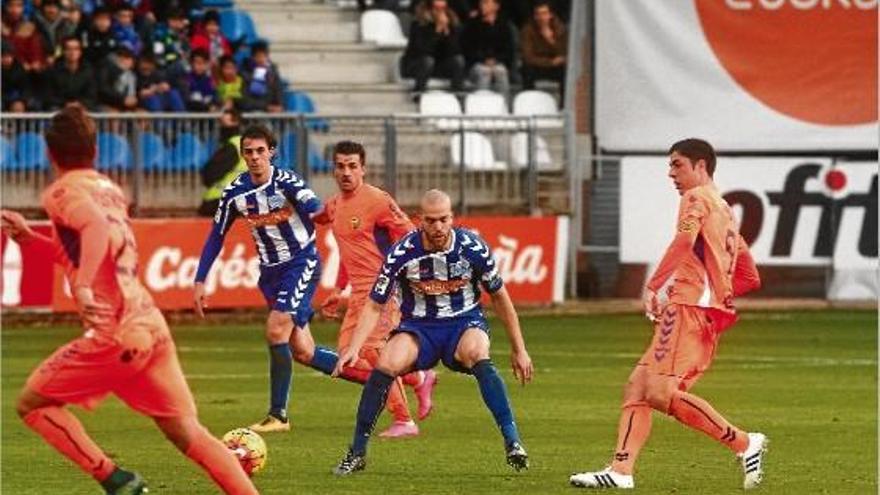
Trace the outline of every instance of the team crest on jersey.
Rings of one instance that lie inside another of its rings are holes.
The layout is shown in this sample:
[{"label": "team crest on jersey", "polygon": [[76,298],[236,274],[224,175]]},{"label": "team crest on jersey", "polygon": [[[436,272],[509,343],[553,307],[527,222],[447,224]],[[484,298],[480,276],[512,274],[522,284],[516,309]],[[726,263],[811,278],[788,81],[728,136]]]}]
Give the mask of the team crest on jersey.
[{"label": "team crest on jersey", "polygon": [[359,229],[361,225],[361,219],[356,216],[352,216],[350,220],[350,224],[352,229],[355,230]]},{"label": "team crest on jersey", "polygon": [[470,272],[470,263],[466,259],[462,259],[454,263],[449,264],[449,278],[455,278],[460,277]]},{"label": "team crest on jersey", "polygon": [[277,194],[271,195],[273,196],[268,196],[267,200],[268,206],[270,210],[275,209],[279,209],[283,207],[286,203],[286,199],[283,195]]}]

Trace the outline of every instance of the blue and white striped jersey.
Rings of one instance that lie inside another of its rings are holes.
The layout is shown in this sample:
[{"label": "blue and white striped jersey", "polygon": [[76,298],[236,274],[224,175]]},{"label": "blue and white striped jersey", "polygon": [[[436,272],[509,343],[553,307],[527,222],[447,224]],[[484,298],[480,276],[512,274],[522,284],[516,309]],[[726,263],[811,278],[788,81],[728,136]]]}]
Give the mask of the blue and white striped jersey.
[{"label": "blue and white striped jersey", "polygon": [[391,247],[369,296],[378,303],[384,304],[395,291],[401,298],[401,312],[403,320],[425,318],[440,319],[458,316],[479,306],[481,293],[480,286],[491,294],[503,286],[496,263],[486,242],[475,233],[464,228],[452,228],[452,241],[449,250],[431,252],[424,249],[422,242],[421,229],[410,232]]},{"label": "blue and white striped jersey", "polygon": [[203,249],[196,277],[196,282],[204,281],[223,244],[223,240],[236,218],[241,217],[248,223],[259,254],[261,266],[271,266],[283,263],[296,257],[299,253],[304,252],[314,255],[315,227],[310,215],[323,208],[320,199],[295,172],[272,167],[269,181],[260,185],[254,185],[248,172],[242,173],[224,189],[214,220],[213,227]]}]

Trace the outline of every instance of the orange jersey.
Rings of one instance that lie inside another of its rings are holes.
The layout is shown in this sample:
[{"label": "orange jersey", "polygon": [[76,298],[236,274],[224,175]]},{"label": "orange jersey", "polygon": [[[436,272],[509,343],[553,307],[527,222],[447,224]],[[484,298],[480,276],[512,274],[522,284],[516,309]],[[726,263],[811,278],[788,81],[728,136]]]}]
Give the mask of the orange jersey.
[{"label": "orange jersey", "polygon": [[[720,317],[717,328],[724,329],[735,321],[734,294],[738,295],[759,285],[757,273],[744,241],[738,233],[738,227],[730,207],[713,184],[692,188],[682,195],[679,208],[677,234],[695,237],[692,248],[682,254],[674,268],[673,281],[668,290],[670,303],[710,308]],[[666,280],[662,261],[654,277],[647,286],[656,291]],[[669,249],[674,250],[675,240]],[[740,256],[743,262],[737,266]]]},{"label": "orange jersey", "polygon": [[389,194],[364,182],[353,194],[337,194],[328,201],[325,208],[327,215],[323,220],[330,224],[333,234],[339,244],[341,263],[350,280],[353,295],[365,295],[369,292],[383,263],[386,251],[406,233],[414,229],[413,225]]},{"label": "orange jersey", "polygon": [[68,281],[73,288],[82,285],[91,287],[96,301],[109,304],[115,309],[115,319],[105,328],[97,328],[98,331],[113,333],[119,330],[120,323],[133,316],[146,313],[154,308],[152,298],[136,277],[138,258],[135,241],[127,211],[128,203],[121,189],[107,177],[93,170],[71,170],[65,173],[45,190],[42,196],[42,203],[53,225],[58,260],[64,266]]}]

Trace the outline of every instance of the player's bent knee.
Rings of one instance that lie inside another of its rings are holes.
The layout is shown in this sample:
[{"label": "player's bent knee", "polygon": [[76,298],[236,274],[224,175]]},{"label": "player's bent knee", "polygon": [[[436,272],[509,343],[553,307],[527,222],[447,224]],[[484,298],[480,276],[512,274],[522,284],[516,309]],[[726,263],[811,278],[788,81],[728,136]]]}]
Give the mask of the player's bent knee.
[{"label": "player's bent knee", "polygon": [[179,450],[185,453],[195,438],[204,431],[204,427],[200,424],[195,416],[184,416],[182,417],[153,417],[154,421],[165,436]]},{"label": "player's bent knee", "polygon": [[287,342],[291,332],[293,331],[293,322],[289,314],[272,311],[267,319],[266,334],[266,338],[269,343],[282,343]]},{"label": "player's bent knee", "polygon": [[665,387],[651,387],[646,391],[645,400],[653,409],[667,414],[672,397],[672,391]]}]

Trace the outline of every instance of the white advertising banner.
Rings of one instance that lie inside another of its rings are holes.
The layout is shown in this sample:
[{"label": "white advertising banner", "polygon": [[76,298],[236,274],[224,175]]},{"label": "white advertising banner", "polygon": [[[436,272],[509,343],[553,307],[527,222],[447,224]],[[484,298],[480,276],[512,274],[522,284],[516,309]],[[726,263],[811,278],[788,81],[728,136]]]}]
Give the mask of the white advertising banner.
[{"label": "white advertising banner", "polygon": [[596,2],[596,132],[601,148],[614,152],[665,152],[672,142],[689,137],[705,138],[721,151],[869,150],[878,148],[877,58],[877,0],[603,0]]},{"label": "white advertising banner", "polygon": [[[740,231],[751,245],[751,251],[757,263],[768,265],[813,266],[830,266],[874,275],[878,265],[878,164],[874,162],[839,162],[835,164],[828,158],[722,158],[718,159],[714,180],[740,222]],[[674,235],[679,196],[667,174],[669,161],[666,156],[624,157],[621,163],[620,206],[620,260],[624,263],[657,263]]]}]

